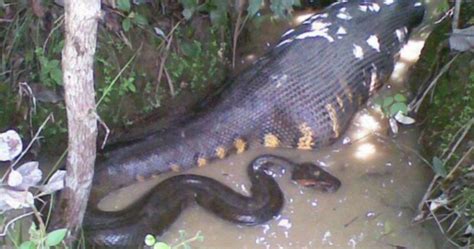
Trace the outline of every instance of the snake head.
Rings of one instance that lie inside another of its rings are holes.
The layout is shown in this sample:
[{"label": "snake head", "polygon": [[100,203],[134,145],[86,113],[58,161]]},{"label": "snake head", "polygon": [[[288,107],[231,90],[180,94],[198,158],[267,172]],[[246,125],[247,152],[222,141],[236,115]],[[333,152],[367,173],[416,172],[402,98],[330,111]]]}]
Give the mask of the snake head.
[{"label": "snake head", "polygon": [[307,187],[313,188],[325,192],[334,192],[338,190],[341,185],[340,180],[329,173],[316,164],[310,163],[303,163],[298,165],[293,169],[292,176],[292,180],[296,181],[300,185]]}]

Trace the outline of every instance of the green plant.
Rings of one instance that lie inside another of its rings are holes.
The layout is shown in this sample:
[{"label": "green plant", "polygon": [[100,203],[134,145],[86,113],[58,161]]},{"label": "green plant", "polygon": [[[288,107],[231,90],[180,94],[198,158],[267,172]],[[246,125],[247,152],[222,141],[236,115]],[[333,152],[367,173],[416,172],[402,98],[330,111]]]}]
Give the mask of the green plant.
[{"label": "green plant", "polygon": [[379,100],[375,102],[380,106],[385,116],[389,117],[393,117],[399,112],[400,112],[405,115],[408,113],[408,109],[407,100],[405,96],[399,93],[395,94],[396,95],[384,97],[383,99],[379,99]]},{"label": "green plant", "polygon": [[[40,196],[51,194],[63,188],[64,184],[65,171],[61,170],[54,172],[47,182],[42,183],[42,172],[39,168],[39,163],[34,161],[28,162],[16,167],[16,165],[24,154],[22,141],[18,133],[14,130],[10,130],[0,134],[0,161],[10,161],[11,165],[8,171],[0,180],[0,237],[8,235],[9,240],[16,248],[25,249],[31,249],[35,248],[46,249],[57,246],[63,241],[67,233],[67,229],[58,229],[47,233],[45,222],[34,206],[34,199]],[[21,227],[21,219],[32,215],[37,216],[38,226],[31,222],[29,230],[29,238],[25,240],[21,237],[22,229],[9,229],[14,223]],[[33,140],[27,147],[28,149],[34,141],[39,135],[42,129],[49,119],[49,118],[44,121]],[[25,213],[16,215],[11,211],[24,209],[33,210]],[[7,221],[3,216],[4,214],[14,217]]]},{"label": "green plant", "polygon": [[[58,246],[62,243],[67,233],[67,229],[58,229],[47,233],[44,229],[37,228],[35,224],[32,223],[29,230],[30,239],[21,243],[22,244],[16,248],[23,249],[47,249]],[[62,246],[67,248],[65,245]]]},{"label": "green plant", "polygon": [[216,29],[211,29],[210,33],[211,39],[207,44],[206,47],[200,42],[196,40],[188,41],[187,32],[186,28],[176,31],[176,36],[180,42],[180,46],[182,53],[172,52],[168,59],[167,63],[172,81],[176,83],[178,89],[177,93],[179,93],[179,88],[189,84],[192,90],[201,90],[213,83],[219,83],[214,80],[223,78],[223,71],[218,69],[223,62],[220,52],[225,49],[226,43],[218,43],[218,33]]},{"label": "green plant", "polygon": [[148,21],[146,17],[132,10],[132,6],[131,5],[130,0],[118,0],[117,3],[117,8],[125,13],[125,17],[122,21],[122,27],[125,32],[128,32],[131,28],[133,23],[139,27],[145,27],[148,25]]},{"label": "green plant", "polygon": [[389,120],[390,127],[393,133],[398,133],[398,123],[409,125],[407,124],[412,124],[416,121],[412,118],[408,116],[407,117],[408,111],[407,98],[403,95],[399,93],[392,96],[387,96],[383,98],[379,98],[375,100],[375,104],[381,111]]}]

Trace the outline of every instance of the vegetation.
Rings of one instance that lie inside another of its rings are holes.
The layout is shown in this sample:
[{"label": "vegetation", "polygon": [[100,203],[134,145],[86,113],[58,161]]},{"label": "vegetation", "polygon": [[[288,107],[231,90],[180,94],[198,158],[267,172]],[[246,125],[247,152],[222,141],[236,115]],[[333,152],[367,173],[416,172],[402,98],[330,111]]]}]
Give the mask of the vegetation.
[{"label": "vegetation", "polygon": [[[474,55],[469,52],[458,52],[454,55],[449,48],[446,35],[449,31],[450,23],[445,21],[438,26],[428,39],[410,82],[414,87],[418,87],[420,82],[427,83],[433,86],[418,94],[426,98],[416,98],[409,107],[418,111],[418,120],[422,120],[422,133],[419,139],[425,148],[424,154],[428,162],[432,167],[435,175],[420,206],[419,214],[415,220],[419,221],[432,219],[437,223],[442,233],[446,236],[450,243],[458,247],[468,247],[473,245],[474,225],[474,170],[472,166],[474,158],[474,146],[472,142],[474,138],[474,66]],[[474,19],[470,18],[474,13],[473,6],[463,5],[460,21],[460,25],[465,27],[474,24]]]},{"label": "vegetation", "polygon": [[186,231],[180,229],[179,234],[180,238],[178,243],[174,245],[170,245],[170,244],[164,242],[160,242],[158,237],[154,236],[150,234],[145,236],[145,245],[146,245],[151,248],[156,249],[191,249],[191,244],[194,242],[201,242],[204,240],[204,236],[200,233],[202,232],[197,232],[195,236],[188,238]]},{"label": "vegetation", "polygon": [[[186,97],[198,93],[197,100],[219,85],[224,78],[230,50],[235,48],[239,33],[231,30],[241,30],[247,21],[257,14],[264,0],[250,0],[247,9],[218,0],[194,0],[164,1],[152,5],[145,1],[118,0],[107,2],[104,11],[103,25],[99,37],[99,46],[96,57],[96,90],[100,95],[98,110],[102,121],[112,127],[135,125],[142,116],[157,113],[166,113],[166,106],[181,104]],[[1,131],[8,127],[13,127],[22,135],[22,139],[14,141],[32,141],[27,148],[37,149],[41,145],[52,145],[53,153],[63,153],[57,150],[59,144],[64,144],[67,130],[62,88],[61,52],[64,45],[63,28],[64,19],[62,6],[58,5],[61,1],[26,1],[0,0],[0,125]],[[48,233],[46,229],[50,216],[42,217],[32,204],[39,196],[48,195],[61,187],[55,186],[54,191],[44,189],[63,178],[53,174],[46,183],[32,182],[25,188],[19,188],[12,179],[26,179],[32,174],[43,174],[38,168],[29,169],[25,174],[24,165],[16,166],[16,155],[6,160],[10,162],[9,171],[1,178],[0,187],[2,194],[0,200],[1,213],[0,220],[1,236],[0,241],[16,248],[44,248],[65,247],[63,240],[68,232],[63,228]],[[293,6],[298,4],[299,0],[272,0],[270,8],[274,14],[283,17],[290,15]],[[202,240],[202,236],[198,234],[190,239],[183,237],[181,242],[171,248],[189,248],[189,243],[195,240]],[[20,220],[33,215],[37,218],[38,224]],[[20,193],[26,198],[4,199]],[[160,248],[164,243],[154,243],[154,247]],[[19,210],[20,214],[12,213],[12,209]],[[25,225],[31,228],[23,232]],[[241,20],[234,25],[236,17]]]}]

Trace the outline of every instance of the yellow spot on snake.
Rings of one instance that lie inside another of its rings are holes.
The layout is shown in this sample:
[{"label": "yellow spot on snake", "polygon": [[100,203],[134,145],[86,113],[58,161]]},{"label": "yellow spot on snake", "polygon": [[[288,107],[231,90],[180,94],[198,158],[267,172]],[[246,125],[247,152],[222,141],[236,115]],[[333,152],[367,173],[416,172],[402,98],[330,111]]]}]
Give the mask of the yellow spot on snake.
[{"label": "yellow spot on snake", "polygon": [[342,111],[344,111],[344,103],[342,99],[338,94],[336,97],[336,100],[338,104]]},{"label": "yellow spot on snake", "polygon": [[264,146],[266,147],[275,148],[279,146],[280,145],[280,141],[277,136],[271,133],[269,133],[264,135],[264,140],[263,138]]},{"label": "yellow spot on snake", "polygon": [[298,149],[308,150],[312,149],[314,145],[314,141],[313,136],[314,134],[312,129],[306,124],[308,123],[302,123],[299,127],[299,129],[302,135],[299,139],[298,142],[298,146],[297,144]]},{"label": "yellow spot on snake", "polygon": [[358,99],[358,104],[361,105],[362,105],[363,101],[363,97],[361,96],[359,96]]},{"label": "yellow spot on snake", "polygon": [[353,97],[350,87],[346,87],[345,89],[344,87],[344,92],[346,96],[350,103],[354,102],[353,101]]},{"label": "yellow spot on snake", "polygon": [[215,153],[216,151],[216,156],[220,159],[221,159],[225,158],[226,154],[226,149],[224,147],[220,146],[216,148]]},{"label": "yellow spot on snake", "polygon": [[350,103],[352,103],[353,99],[353,97],[351,89],[347,81],[348,80],[342,79],[344,78],[339,78],[339,83],[341,86],[344,92],[344,94],[347,98]]},{"label": "yellow spot on snake", "polygon": [[206,165],[207,165],[208,162],[206,158],[200,157],[197,159],[197,163],[198,167],[202,167]]},{"label": "yellow spot on snake", "polygon": [[181,170],[181,166],[177,164],[174,163],[170,165],[171,170],[174,172],[180,172]]},{"label": "yellow spot on snake", "polygon": [[239,138],[238,138],[234,140],[234,145],[238,154],[242,153],[246,150],[247,144],[243,139]]},{"label": "yellow spot on snake", "polygon": [[339,137],[340,134],[339,133],[340,128],[338,123],[337,114],[334,108],[331,104],[327,104],[325,107],[329,114],[329,116],[332,122],[332,128],[336,138]]}]

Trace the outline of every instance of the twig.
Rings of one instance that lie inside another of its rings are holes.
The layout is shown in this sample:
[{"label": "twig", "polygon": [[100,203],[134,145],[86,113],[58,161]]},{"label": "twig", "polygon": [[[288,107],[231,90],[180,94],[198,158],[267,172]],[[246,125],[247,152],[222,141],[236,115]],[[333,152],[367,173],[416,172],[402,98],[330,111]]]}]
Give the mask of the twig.
[{"label": "twig", "polygon": [[162,56],[161,59],[158,71],[157,81],[157,85],[155,91],[157,93],[160,85],[161,79],[163,75],[165,67],[165,64],[168,57],[170,48],[172,43],[173,38],[173,34],[177,28],[178,28],[182,21],[181,20],[174,26],[173,27],[165,38],[166,46]]},{"label": "twig", "polygon": [[[440,159],[441,158],[443,158],[447,152],[448,152],[452,145],[456,140],[452,139],[444,150],[442,151]],[[464,127],[465,126],[461,126],[456,132],[453,137],[453,138],[457,138],[459,134],[463,131]]]},{"label": "twig", "polygon": [[110,134],[110,130],[106,124],[100,117],[96,112],[96,117],[99,123],[104,129],[106,133],[102,143],[101,145],[101,149],[104,149],[105,146],[107,141]]},{"label": "twig", "polygon": [[170,76],[166,67],[165,65],[164,70],[164,71],[169,87],[172,98],[173,96],[174,98],[176,94],[174,89],[173,82]]},{"label": "twig", "polygon": [[453,32],[458,29],[459,21],[460,12],[461,4],[461,0],[456,0],[454,10],[454,14],[452,22],[452,30]]},{"label": "twig", "polygon": [[448,11],[446,11],[444,15],[434,22],[434,24],[438,24],[440,23],[453,14],[454,8],[450,8]]},{"label": "twig", "polygon": [[415,110],[413,111],[418,112],[419,107],[420,109],[421,104],[426,96],[430,91],[436,84],[443,74],[447,72],[450,66],[459,55],[460,54],[456,54],[447,64],[445,64],[441,70],[436,76],[425,91],[424,92],[421,98],[416,101],[416,98],[411,104],[410,102],[409,109],[411,110]]},{"label": "twig", "polygon": [[426,213],[424,210],[424,206],[431,195],[436,182],[439,177],[438,175],[435,175],[432,180],[425,193],[418,205],[418,215],[415,216],[414,221],[414,222],[418,222],[424,219],[426,217],[424,217]]},{"label": "twig", "polygon": [[52,118],[53,114],[51,113],[50,113],[38,129],[36,133],[28,145],[22,152],[19,157],[15,160],[11,166],[13,168],[22,158],[28,151],[31,147],[34,142],[38,139],[39,135],[45,126],[48,121]]},{"label": "twig", "polygon": [[[451,150],[447,157],[444,161],[444,162],[448,162],[451,157],[452,156],[454,152],[460,144],[464,139],[471,127],[474,122],[474,118],[472,118],[466,125],[465,129],[461,136],[457,141]],[[472,147],[471,148],[472,150]]]},{"label": "twig", "polygon": [[232,49],[232,68],[235,68],[236,50],[239,33],[239,28],[241,24],[242,20],[242,9],[240,5],[239,4],[239,9],[237,14],[237,18],[233,34]]},{"label": "twig", "polygon": [[470,147],[470,148],[457,163],[451,170],[447,176],[446,177],[446,178],[450,178],[461,164],[470,154],[474,149],[474,147]]},{"label": "twig", "polygon": [[17,221],[21,219],[31,215],[35,213],[33,212],[29,212],[18,216],[14,218],[8,222],[7,223],[4,228],[3,232],[0,233],[0,237],[2,237],[6,235],[8,231],[9,227],[10,226]]},{"label": "twig", "polygon": [[56,27],[53,27],[46,38],[43,45],[43,51],[47,50],[46,49],[46,46],[49,40],[52,35],[58,28],[62,27],[62,25],[64,21],[64,14],[63,14],[54,22],[58,24],[54,26]]},{"label": "twig", "polygon": [[174,246],[171,247],[173,248],[178,248],[187,244],[196,240],[200,236],[201,232],[202,231],[198,231],[194,237],[188,239],[181,242]]},{"label": "twig", "polygon": [[233,34],[232,53],[232,68],[235,68],[236,51],[237,49],[238,38],[240,35],[249,17],[248,14],[242,21],[243,7],[241,3],[240,2],[238,9],[237,18]]},{"label": "twig", "polygon": [[65,149],[61,155],[52,168],[47,177],[44,178],[43,183],[44,184],[46,184],[47,180],[52,176],[53,172],[54,172],[58,169],[61,162],[63,161],[67,154],[68,150],[69,149]]}]

